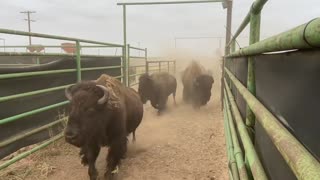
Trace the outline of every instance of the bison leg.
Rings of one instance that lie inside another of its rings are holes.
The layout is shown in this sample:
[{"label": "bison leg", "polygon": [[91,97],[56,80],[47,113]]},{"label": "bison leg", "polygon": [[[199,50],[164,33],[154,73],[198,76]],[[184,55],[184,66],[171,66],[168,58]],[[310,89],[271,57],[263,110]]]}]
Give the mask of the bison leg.
[{"label": "bison leg", "polygon": [[105,177],[108,179],[113,179],[113,175],[117,173],[118,169],[118,166],[122,157],[124,157],[127,150],[127,139],[124,135],[123,137],[115,138],[112,142],[108,152],[107,163],[107,170],[105,174]]},{"label": "bison leg", "polygon": [[174,92],[173,95],[174,105],[177,105],[176,100],[176,92]]},{"label": "bison leg", "polygon": [[185,88],[183,88],[183,99],[185,102],[189,102],[189,94],[187,89]]},{"label": "bison leg", "polygon": [[132,138],[133,143],[135,143],[136,139],[135,134],[135,129],[132,133],[133,137]]},{"label": "bison leg", "polygon": [[83,155],[82,158],[82,163],[89,166],[88,171],[89,177],[90,175],[90,180],[96,180],[98,176],[98,173],[95,166],[95,163],[100,151],[100,147],[97,145],[89,145],[91,146],[87,146],[86,149],[81,148],[80,154]]}]

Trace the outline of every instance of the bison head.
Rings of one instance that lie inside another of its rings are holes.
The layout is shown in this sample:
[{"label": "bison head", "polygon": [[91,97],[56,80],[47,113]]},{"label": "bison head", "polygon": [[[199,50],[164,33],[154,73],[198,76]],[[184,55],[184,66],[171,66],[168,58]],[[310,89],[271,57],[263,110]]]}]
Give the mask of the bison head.
[{"label": "bison head", "polygon": [[139,79],[139,83],[138,92],[140,96],[141,100],[143,103],[144,104],[149,100],[153,99],[154,93],[154,88],[153,81],[150,76],[146,73],[146,74],[141,75]]},{"label": "bison head", "polygon": [[108,91],[103,85],[97,85],[93,82],[83,82],[70,87],[65,90],[65,94],[70,102],[70,111],[67,126],[65,132],[65,138],[67,142],[74,145],[79,147],[83,145],[88,135],[93,136],[102,126],[103,120],[106,116],[105,106],[103,105],[107,102],[109,95]]},{"label": "bison head", "polygon": [[205,105],[210,99],[211,95],[211,91],[212,85],[214,82],[214,80],[212,76],[205,74],[206,75],[201,75],[196,78],[195,79],[193,83],[193,87],[196,95],[198,97],[195,97],[197,102],[201,105]]}]

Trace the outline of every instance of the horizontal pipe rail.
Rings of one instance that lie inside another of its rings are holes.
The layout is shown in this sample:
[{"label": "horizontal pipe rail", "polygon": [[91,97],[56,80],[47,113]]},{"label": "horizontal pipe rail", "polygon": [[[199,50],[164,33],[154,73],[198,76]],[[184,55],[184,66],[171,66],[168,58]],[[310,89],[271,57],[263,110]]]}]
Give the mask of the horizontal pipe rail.
[{"label": "horizontal pipe rail", "polygon": [[198,1],[169,1],[165,2],[167,1],[155,2],[131,2],[117,3],[117,5],[151,5],[168,4],[189,4],[193,3],[191,4],[198,3],[212,3],[223,2],[226,0],[200,0]]},{"label": "horizontal pipe rail", "polygon": [[231,170],[232,178],[233,180],[237,180],[241,179],[239,177],[237,164],[235,160],[234,153],[234,148],[231,135],[230,129],[228,125],[228,116],[225,108],[224,111],[224,122],[225,132],[226,144],[228,151],[228,161],[229,169]]},{"label": "horizontal pipe rail", "polygon": [[81,71],[88,71],[99,70],[112,69],[116,69],[124,67],[122,66],[107,66],[105,67],[95,67],[85,68],[81,68]]},{"label": "horizontal pipe rail", "polygon": [[[65,57],[76,57],[76,54],[72,54],[54,53],[41,53],[23,52],[0,52],[0,56],[46,56],[44,57],[48,56]],[[92,57],[93,58],[100,58],[117,57],[123,57],[120,55],[114,55],[116,56],[110,55],[82,55],[81,53],[81,57],[88,58]]]},{"label": "horizontal pipe rail", "polygon": [[37,66],[37,64],[0,64],[0,66]]},{"label": "horizontal pipe rail", "polygon": [[123,78],[123,75],[119,76],[115,76],[114,78],[119,79],[119,78]]},{"label": "horizontal pipe rail", "polygon": [[46,147],[52,143],[58,140],[64,136],[62,132],[61,134],[57,135],[56,136],[52,138],[40,145],[35,147],[34,148],[30,150],[20,154],[10,160],[7,161],[0,165],[0,170],[1,170],[5,168],[22,159],[28,156],[37,151]]},{"label": "horizontal pipe rail", "polygon": [[146,51],[146,49],[135,47],[130,46],[130,49],[133,49],[141,51]]},{"label": "horizontal pipe rail", "polygon": [[158,69],[150,69],[149,72],[158,72],[160,70]]},{"label": "horizontal pipe rail", "polygon": [[227,45],[228,48],[234,40],[235,42],[235,40],[245,28],[249,23],[250,22],[250,18],[252,13],[256,14],[256,13],[260,12],[263,7],[268,0],[257,0],[252,4],[251,8],[246,16],[239,27],[235,33],[232,38]]},{"label": "horizontal pipe rail", "polygon": [[131,77],[142,75],[146,73],[139,73],[130,75],[128,76]]},{"label": "horizontal pipe rail", "polygon": [[152,65],[154,66],[149,66],[149,68],[158,68],[160,66],[156,65]]},{"label": "horizontal pipe rail", "polygon": [[135,66],[130,66],[130,68],[135,67],[136,68],[140,67],[144,67],[145,69],[145,65],[137,65]]},{"label": "horizontal pipe rail", "polygon": [[[13,45],[7,45],[5,46],[0,46],[0,48],[22,48],[35,47],[52,48],[75,48],[75,46],[69,45],[62,45],[64,46],[58,45],[47,45],[35,46],[37,45],[33,46],[34,45],[29,46]],[[116,48],[113,46],[108,46],[104,45],[106,46],[100,45],[89,45],[91,46],[82,45],[81,48]]]},{"label": "horizontal pipe rail", "polygon": [[147,63],[161,63],[165,62],[174,63],[176,61],[147,61]]},{"label": "horizontal pipe rail", "polygon": [[139,82],[131,84],[130,85],[131,87],[139,84]]},{"label": "horizontal pipe rail", "polygon": [[41,108],[26,112],[16,115],[6,118],[0,120],[0,125],[5,124],[10,122],[15,121],[22,118],[29,116],[46,111],[58,107],[65,105],[69,103],[69,101],[65,101],[51,105],[47,106]]},{"label": "horizontal pipe rail", "polygon": [[231,112],[230,106],[226,96],[226,90],[224,90],[225,100],[225,104],[228,120],[228,127],[230,131],[230,134],[231,136],[234,149],[234,155],[236,162],[239,174],[240,179],[243,180],[248,180],[248,177],[244,161],[243,156],[244,158],[243,152],[242,152],[238,138],[234,124],[233,118]]},{"label": "horizontal pipe rail", "polygon": [[0,97],[0,102],[8,101],[11,100],[19,98],[31,96],[44,93],[55,91],[59,90],[64,89],[69,86],[74,84],[69,84],[67,85],[66,85],[50,88],[38,90],[24,93],[17,94],[3,97]]},{"label": "horizontal pipe rail", "polygon": [[28,72],[16,73],[2,74],[0,75],[0,79],[5,79],[14,78],[25,77],[41,75],[45,75],[54,74],[65,73],[76,72],[76,69],[63,69],[61,70],[52,70],[44,71]]},{"label": "horizontal pipe rail", "polygon": [[139,59],[145,59],[145,57],[135,56],[130,56],[130,58]]},{"label": "horizontal pipe rail", "polygon": [[0,142],[0,148],[2,148],[17,141],[32,135],[42,131],[50,128],[56,125],[65,121],[67,121],[63,118],[61,119],[60,119],[56,121],[50,123],[40,127],[24,133],[21,133],[18,135],[8,139],[2,142]]},{"label": "horizontal pipe rail", "polygon": [[228,57],[248,56],[253,55],[270,52],[290,50],[297,49],[308,49],[320,47],[320,18],[316,18],[316,19],[285,32],[258,42],[251,45],[243,48],[227,56]]},{"label": "horizontal pipe rail", "polygon": [[97,44],[109,46],[119,47],[123,47],[123,45],[111,43],[107,43],[103,42],[89,40],[74,38],[66,37],[62,36],[50,35],[46,34],[36,33],[22,31],[6,29],[0,29],[0,33],[16,35],[27,36],[43,38],[55,39],[59,40],[76,41],[82,42],[85,43]]},{"label": "horizontal pipe rail", "polygon": [[252,171],[253,177],[256,179],[262,180],[266,180],[268,179],[265,172],[258,155],[252,142],[249,135],[239,110],[237,107],[234,97],[231,92],[231,90],[226,80],[227,79],[224,79],[224,83],[227,96],[227,100],[229,100],[233,114],[236,126],[239,133],[240,138],[243,145],[246,156],[250,166],[250,168]]},{"label": "horizontal pipe rail", "polygon": [[225,70],[231,80],[239,92],[240,93],[256,116],[261,125],[267,133],[274,144],[298,179],[320,179],[320,164],[306,148],[285,128],[277,119],[272,113],[268,111],[266,107],[252,95],[230,71],[226,67]]}]

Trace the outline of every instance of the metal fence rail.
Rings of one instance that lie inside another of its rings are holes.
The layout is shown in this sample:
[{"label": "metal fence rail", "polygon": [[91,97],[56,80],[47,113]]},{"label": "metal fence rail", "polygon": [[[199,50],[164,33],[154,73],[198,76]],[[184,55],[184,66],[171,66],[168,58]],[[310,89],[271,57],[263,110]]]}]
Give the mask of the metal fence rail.
[{"label": "metal fence rail", "polygon": [[[133,77],[135,78],[147,72],[148,72],[147,61],[147,49],[133,47],[129,45],[125,46],[124,45],[102,42],[81,39],[59,36],[35,33],[30,33],[22,31],[18,31],[5,29],[0,29],[0,33],[19,35],[62,40],[75,41],[76,46],[71,46],[76,48],[76,54],[44,53],[16,52],[0,52],[0,56],[32,56],[39,57],[43,56],[68,57],[73,57],[76,62],[76,67],[71,69],[47,70],[41,71],[1,74],[0,76],[0,80],[27,77],[49,75],[53,74],[76,73],[77,78],[77,82],[80,82],[82,78],[82,72],[91,71],[113,69],[122,69],[122,75],[114,77],[122,80],[122,82],[127,86],[129,86],[129,79]],[[86,68],[81,68],[81,57],[96,58],[121,57],[122,61],[121,66],[90,67]],[[9,138],[1,142],[0,143],[0,149],[15,142],[22,139],[48,129],[65,122],[65,117],[45,125],[38,127],[27,132],[22,133]],[[56,108],[64,106],[70,102],[64,101],[58,103],[35,109],[8,117],[0,120],[0,125],[13,122],[25,117],[33,115]],[[26,97],[32,97],[32,96],[60,90],[74,84],[68,84],[55,87],[53,87],[15,94],[3,97],[0,97],[0,102],[4,102]],[[122,55],[118,56],[102,55],[90,55],[80,54],[80,49],[84,47],[88,48],[101,47],[113,48],[112,47],[122,48]],[[60,134],[39,145],[28,151],[18,155],[12,159],[7,161],[0,165],[0,170],[5,168],[27,156],[47,146],[57,140],[64,136]],[[143,59],[144,63],[140,65],[130,66],[130,61],[135,59]],[[130,56],[130,50],[134,50],[144,52],[144,56]],[[128,68],[142,68],[144,72],[141,72],[130,74]],[[81,46],[79,42],[95,44],[97,45],[85,46]],[[138,84],[138,82],[130,83],[130,87]],[[51,45],[46,47],[63,47],[61,46],[55,46]],[[20,47],[26,47],[25,45]]]},{"label": "metal fence rail", "polygon": [[[275,36],[260,41],[260,14],[263,7],[267,0],[257,0],[253,3],[249,12],[237,30],[234,36],[226,46],[231,48],[231,52],[226,53],[225,59],[231,59],[235,57],[240,57],[247,56],[248,63],[247,82],[246,86],[241,83],[227,67],[224,62],[223,69],[224,73],[223,78],[224,110],[224,116],[230,124],[225,123],[226,138],[231,138],[234,151],[238,145],[236,136],[232,136],[236,126],[241,143],[243,144],[245,158],[247,161],[248,172],[252,173],[254,179],[267,179],[266,174],[253,145],[253,139],[254,135],[250,137],[249,130],[254,128],[256,116],[259,122],[292,171],[298,179],[320,179],[320,162],[295,138],[263,104],[259,102],[255,96],[256,87],[255,80],[255,65],[252,56],[270,52],[300,49],[310,49],[320,47],[320,18],[313,19],[307,23]],[[246,121],[243,120],[227,81],[227,76],[230,84],[232,83],[237,91],[244,99],[247,104]],[[241,49],[236,52],[235,45],[236,38],[250,22],[250,45]],[[240,167],[243,167],[243,161],[240,157],[238,160],[235,151],[234,156],[238,168],[238,172],[241,179],[246,179]],[[238,179],[237,174],[231,171],[234,179]],[[227,155],[230,156],[230,151]]]},{"label": "metal fence rail", "polygon": [[[122,57],[124,56],[108,56],[86,55],[80,55],[80,42],[96,44],[111,47],[119,47],[123,48],[123,45],[81,39],[58,36],[49,35],[45,34],[31,33],[21,31],[17,31],[4,29],[0,29],[0,33],[20,35],[25,36],[29,36],[62,40],[75,41],[76,43],[76,53],[74,54],[43,53],[27,53],[5,52],[1,52],[0,56],[47,56],[70,57],[75,57],[76,62],[76,67],[73,69],[66,69],[52,70],[29,72],[1,74],[0,79],[8,79],[24,77],[39,76],[53,74],[72,73],[76,73],[77,79],[79,81],[81,81],[81,72],[90,71],[113,69],[119,69],[124,67],[122,66],[91,67],[89,68],[81,68],[81,58],[84,57],[98,58],[113,57]],[[68,101],[61,102],[43,107],[2,119],[0,119],[0,125],[16,121],[22,118],[46,111],[52,109],[63,106],[69,103]],[[8,139],[4,141],[0,142],[0,148],[8,145],[24,138],[30,136],[34,134],[48,129],[64,122],[61,118],[60,120],[54,121],[50,123],[27,132],[22,133]],[[3,97],[0,97],[0,102],[8,101],[25,97],[29,97],[41,94],[55,91],[63,89],[67,87],[72,84],[70,84],[54,87],[16,94]],[[64,135],[60,134],[45,142],[38,146],[11,159],[0,165],[0,170],[7,167],[17,161],[45,147],[55,141],[59,139]],[[122,75],[115,78],[122,78],[125,76]],[[123,62],[126,60],[122,58]]]},{"label": "metal fence rail", "polygon": [[[169,72],[170,72],[170,68],[173,68],[173,72],[171,73],[175,73],[175,61],[148,61],[147,48],[145,49],[133,47],[129,45],[127,47],[127,70],[128,74],[127,75],[129,80],[128,81],[128,86],[135,86],[139,84],[137,81],[137,80],[141,74],[142,75],[146,73],[155,72],[160,72],[162,68],[163,69],[164,69],[161,65],[161,64],[166,63],[166,67],[167,67],[166,71]],[[144,54],[144,56],[132,56],[131,54],[131,50],[135,50],[142,51]],[[136,60],[141,60],[141,59],[145,60],[141,63],[140,61],[139,65],[132,65],[130,64]],[[152,64],[155,63],[159,65],[154,66],[150,66],[150,64]],[[173,67],[171,67],[171,64],[173,64]],[[130,73],[132,71],[135,73]],[[138,72],[136,71],[141,70]]]}]

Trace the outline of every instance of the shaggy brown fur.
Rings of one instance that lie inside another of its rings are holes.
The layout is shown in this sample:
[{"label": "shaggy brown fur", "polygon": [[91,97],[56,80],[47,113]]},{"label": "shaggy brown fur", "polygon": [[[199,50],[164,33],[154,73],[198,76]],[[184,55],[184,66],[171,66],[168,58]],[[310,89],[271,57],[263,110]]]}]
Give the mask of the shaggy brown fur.
[{"label": "shaggy brown fur", "polygon": [[214,81],[212,75],[209,75],[205,68],[198,63],[194,61],[192,61],[190,65],[183,71],[182,76],[182,82],[184,87],[183,90],[183,97],[184,101],[188,103],[192,103],[193,107],[198,108],[203,105],[207,104],[207,103],[210,99],[211,95],[211,91],[212,85]]},{"label": "shaggy brown fur", "polygon": [[[91,180],[95,180],[97,177],[97,171],[95,167],[95,162],[100,150],[101,146],[109,146],[109,151],[107,159],[107,170],[105,175],[109,178],[113,178],[112,173],[119,164],[120,163],[120,159],[124,157],[127,149],[127,136],[132,133],[135,140],[135,131],[142,119],[143,113],[143,105],[137,92],[130,88],[125,87],[116,79],[107,75],[101,75],[97,80],[93,81],[78,83],[69,89],[72,99],[71,98],[69,119],[65,133],[67,142],[81,148],[80,149],[80,154],[82,157],[82,163],[89,166],[88,172]],[[96,85],[102,85],[107,88],[108,98],[104,104],[97,104],[98,100],[105,94],[103,90]]]},{"label": "shaggy brown fur", "polygon": [[159,114],[165,109],[168,98],[168,97],[171,93],[173,95],[174,103],[176,103],[175,98],[177,83],[175,77],[166,72],[162,72],[158,73],[153,73],[152,75],[144,74],[139,78],[139,86],[138,91],[140,95],[142,102],[145,103],[149,100],[151,101],[151,105],[155,108],[158,109],[158,114]]}]

